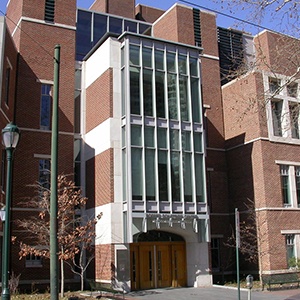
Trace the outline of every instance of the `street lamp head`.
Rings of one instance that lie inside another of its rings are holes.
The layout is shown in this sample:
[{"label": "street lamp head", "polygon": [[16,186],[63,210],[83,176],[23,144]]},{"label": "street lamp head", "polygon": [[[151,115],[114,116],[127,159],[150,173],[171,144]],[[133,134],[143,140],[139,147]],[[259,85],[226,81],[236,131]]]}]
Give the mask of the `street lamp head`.
[{"label": "street lamp head", "polygon": [[6,126],[2,131],[3,145],[4,145],[6,149],[15,149],[18,143],[19,139],[19,135],[20,133],[18,128],[15,124],[11,123],[10,123],[6,125]]}]

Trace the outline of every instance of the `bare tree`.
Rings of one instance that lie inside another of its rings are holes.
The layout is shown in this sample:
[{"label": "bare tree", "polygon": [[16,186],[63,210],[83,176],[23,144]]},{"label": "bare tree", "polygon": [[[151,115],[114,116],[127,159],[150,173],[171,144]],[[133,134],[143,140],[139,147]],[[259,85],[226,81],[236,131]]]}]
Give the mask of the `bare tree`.
[{"label": "bare tree", "polygon": [[[87,198],[83,197],[80,190],[73,181],[69,180],[64,174],[58,177],[58,232],[57,236],[59,251],[58,255],[61,263],[61,294],[64,295],[64,263],[68,264],[73,272],[80,275],[81,281],[81,290],[83,290],[84,280],[84,274],[88,266],[94,257],[92,253],[86,261],[84,255],[86,251],[92,250],[92,246],[95,238],[95,225],[101,216],[100,214],[97,218],[89,218],[80,212],[85,206]],[[49,219],[50,211],[50,190],[39,182],[35,187],[38,194],[26,203],[27,207],[36,211],[37,215],[26,219],[16,220],[17,225],[25,231],[26,235],[20,243],[20,258],[25,257],[29,254],[42,257],[49,258],[50,254],[50,223]]]},{"label": "bare tree", "polygon": [[[278,250],[276,246],[272,246],[270,249],[269,241],[269,237],[267,233],[267,217],[265,214],[265,212],[255,208],[255,204],[252,200],[248,199],[248,203],[244,203],[246,209],[244,211],[240,211],[241,218],[240,227],[240,246],[239,251],[243,256],[245,260],[251,263],[257,264],[259,267],[259,275],[261,281],[263,266],[263,261],[265,257],[274,254],[278,254]],[[236,239],[234,229],[231,235],[225,243],[225,245],[232,248],[236,248]]]},{"label": "bare tree", "polygon": [[[214,2],[218,3],[222,9],[225,9],[234,15],[236,13],[245,12],[247,20],[256,24],[259,25],[266,19],[276,27],[278,31],[286,33],[293,36],[298,37],[299,35],[300,23],[299,25],[300,4],[298,0],[214,0]],[[242,28],[243,24],[240,22],[238,22],[237,27]]]}]

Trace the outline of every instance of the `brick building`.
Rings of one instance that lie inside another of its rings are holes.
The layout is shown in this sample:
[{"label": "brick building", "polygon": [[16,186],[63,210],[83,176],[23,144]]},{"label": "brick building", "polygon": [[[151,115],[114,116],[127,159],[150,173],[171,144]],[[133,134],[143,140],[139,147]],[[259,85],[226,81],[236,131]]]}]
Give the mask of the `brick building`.
[{"label": "brick building", "polygon": [[[30,211],[19,204],[34,193],[29,185],[49,177],[51,146],[51,91],[53,83],[53,53],[56,43],[61,45],[60,93],[59,106],[59,173],[74,174],[74,179],[89,199],[84,213],[90,216],[103,215],[96,228],[95,259],[86,277],[114,284],[127,290],[159,287],[198,286],[209,285],[235,273],[235,256],[232,248],[225,246],[234,226],[234,210],[238,207],[244,220],[247,215],[247,205],[254,202],[257,216],[256,230],[258,237],[259,263],[248,264],[246,260],[242,263],[242,272],[289,272],[289,259],[297,256],[299,226],[297,222],[300,185],[297,157],[299,140],[297,111],[298,73],[296,55],[290,61],[277,54],[278,47],[296,53],[298,40],[265,31],[255,37],[236,31],[217,27],[215,14],[176,3],[166,11],[138,4],[134,0],[112,1],[96,0],[89,10],[77,9],[74,0],[9,0],[7,15],[1,24],[1,48],[2,84],[0,120],[3,128],[8,121],[15,121],[22,133],[14,161],[13,200],[12,218],[16,219],[29,215]],[[32,283],[48,285],[49,281],[49,262],[33,255],[18,261],[18,244],[12,246],[11,267],[15,274],[21,274],[20,283],[24,285]],[[68,284],[77,283],[77,279],[71,273],[66,276]],[[22,236],[22,232],[13,226],[13,235]]]}]

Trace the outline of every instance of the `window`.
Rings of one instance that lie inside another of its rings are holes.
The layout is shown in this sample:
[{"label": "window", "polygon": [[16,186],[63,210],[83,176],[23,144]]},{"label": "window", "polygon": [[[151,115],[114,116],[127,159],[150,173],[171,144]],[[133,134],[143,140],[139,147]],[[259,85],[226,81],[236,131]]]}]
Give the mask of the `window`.
[{"label": "window", "polygon": [[296,143],[300,145],[300,134],[299,130],[300,126],[300,118],[299,109],[300,99],[298,99],[298,82],[290,82],[290,78],[279,75],[276,78],[267,76],[264,81],[265,89],[267,95],[266,100],[269,115],[272,116],[268,120],[268,127],[270,140],[280,142]]},{"label": "window", "polygon": [[287,85],[287,94],[289,97],[293,97],[296,98],[298,94],[298,83],[294,82]]},{"label": "window", "polygon": [[42,265],[42,260],[40,256],[37,256],[33,254],[30,254],[26,256],[26,267],[41,267]]},{"label": "window", "polygon": [[293,103],[295,102],[290,102],[289,106],[290,120],[291,134],[292,132],[292,138],[299,139],[299,121],[300,123],[299,114],[299,104]]},{"label": "window", "polygon": [[287,234],[285,237],[286,243],[286,247],[287,261],[289,262],[291,259],[296,257],[295,237],[295,235],[293,234]]},{"label": "window", "polygon": [[48,130],[50,129],[51,109],[51,99],[52,101],[51,92],[51,85],[47,84],[42,84],[41,93],[41,104],[40,121],[40,125],[41,129]]},{"label": "window", "polygon": [[281,187],[283,203],[284,207],[300,207],[300,166],[285,165],[281,165],[280,167],[281,183]]},{"label": "window", "polygon": [[275,100],[271,102],[272,110],[273,131],[273,134],[276,136],[283,136],[282,124],[283,112],[283,101]]},{"label": "window", "polygon": [[45,21],[52,22],[54,22],[55,5],[55,0],[46,0],[45,3],[45,13],[44,17]]},{"label": "window", "polygon": [[289,182],[289,166],[283,165],[281,167],[281,182],[282,192],[283,202],[285,207],[290,207],[291,205],[290,185]]},{"label": "window", "polygon": [[40,159],[39,162],[39,180],[38,180],[42,187],[50,189],[50,159]]},{"label": "window", "polygon": [[280,87],[281,83],[280,79],[274,78],[269,78],[269,92],[272,94],[278,94],[280,90]]},{"label": "window", "polygon": [[211,241],[211,253],[212,265],[212,269],[215,271],[219,271],[220,269],[220,239],[218,238],[212,238]]}]

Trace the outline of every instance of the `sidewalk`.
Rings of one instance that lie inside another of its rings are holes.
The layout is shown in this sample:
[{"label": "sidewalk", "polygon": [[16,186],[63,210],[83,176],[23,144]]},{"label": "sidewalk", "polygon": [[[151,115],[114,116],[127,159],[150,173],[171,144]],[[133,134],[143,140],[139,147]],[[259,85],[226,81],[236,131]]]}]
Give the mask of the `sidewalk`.
[{"label": "sidewalk", "polygon": [[[221,287],[215,285],[211,287],[197,288],[183,288],[177,289],[173,288],[159,289],[147,290],[132,292],[125,295],[125,299],[132,300],[186,300],[195,299],[200,300],[238,300],[238,294],[237,289],[233,288]],[[300,289],[285,289],[287,290],[267,291],[252,291],[251,296],[251,300],[295,300],[300,299]],[[244,289],[241,289],[240,300],[248,300],[248,290]]]}]

